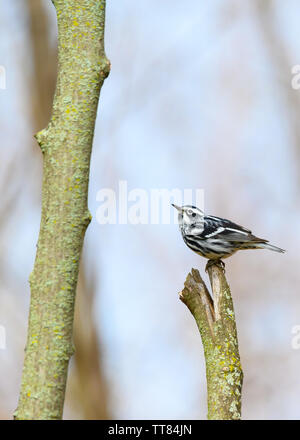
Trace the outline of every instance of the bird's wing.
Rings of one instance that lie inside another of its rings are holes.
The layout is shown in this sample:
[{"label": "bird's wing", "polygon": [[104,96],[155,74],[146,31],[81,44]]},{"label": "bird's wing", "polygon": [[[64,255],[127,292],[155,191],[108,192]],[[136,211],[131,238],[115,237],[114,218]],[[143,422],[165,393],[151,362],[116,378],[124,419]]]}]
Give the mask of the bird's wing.
[{"label": "bird's wing", "polygon": [[201,234],[203,239],[211,238],[222,239],[229,241],[244,242],[250,242],[248,241],[257,242],[266,242],[268,241],[254,236],[250,230],[243,227],[226,219],[221,218],[212,216],[207,216],[204,218],[205,222],[203,233]]}]

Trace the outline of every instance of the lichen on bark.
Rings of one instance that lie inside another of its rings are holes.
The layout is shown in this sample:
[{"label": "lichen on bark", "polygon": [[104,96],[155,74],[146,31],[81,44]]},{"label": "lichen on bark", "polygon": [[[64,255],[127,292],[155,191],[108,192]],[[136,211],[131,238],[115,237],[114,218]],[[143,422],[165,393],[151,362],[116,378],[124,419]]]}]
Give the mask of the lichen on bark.
[{"label": "lichen on bark", "polygon": [[28,331],[19,403],[15,415],[15,419],[60,419],[62,415],[69,359],[73,353],[72,334],[75,296],[81,251],[85,232],[91,218],[87,205],[90,159],[99,96],[102,85],[110,70],[110,64],[105,54],[104,48],[105,0],[51,0],[56,9],[58,25],[58,75],[51,119],[47,127],[36,135],[43,154],[42,213],[34,268],[30,278],[31,296]]},{"label": "lichen on bark", "polygon": [[195,319],[201,336],[204,352],[206,366],[208,419],[237,420],[241,418],[241,395],[243,376],[239,353],[237,332],[233,304],[230,289],[227,283],[223,269],[218,265],[211,265],[208,269],[209,276],[213,294],[212,298],[198,270],[194,269],[188,274],[184,288],[180,294],[180,298],[188,307]]}]

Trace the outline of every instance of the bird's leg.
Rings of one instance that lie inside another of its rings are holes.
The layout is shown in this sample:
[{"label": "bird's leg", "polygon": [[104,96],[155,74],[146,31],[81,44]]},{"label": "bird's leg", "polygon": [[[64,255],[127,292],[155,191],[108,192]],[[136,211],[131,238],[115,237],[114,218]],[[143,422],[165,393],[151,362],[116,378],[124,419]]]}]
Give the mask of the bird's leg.
[{"label": "bird's leg", "polygon": [[209,259],[206,265],[205,271],[208,272],[209,267],[210,267],[215,264],[217,260]]},{"label": "bird's leg", "polygon": [[207,272],[209,268],[210,267],[214,265],[215,265],[221,268],[225,274],[225,263],[220,259],[214,260],[216,259],[209,259],[206,265],[205,271]]}]

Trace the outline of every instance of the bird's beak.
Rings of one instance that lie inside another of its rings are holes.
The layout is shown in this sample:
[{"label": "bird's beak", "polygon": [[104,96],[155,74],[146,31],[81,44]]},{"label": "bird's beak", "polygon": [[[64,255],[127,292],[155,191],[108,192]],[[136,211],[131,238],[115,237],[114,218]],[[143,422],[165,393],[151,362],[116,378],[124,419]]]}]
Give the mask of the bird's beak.
[{"label": "bird's beak", "polygon": [[182,208],[174,204],[171,204],[172,206],[180,212],[182,212]]}]

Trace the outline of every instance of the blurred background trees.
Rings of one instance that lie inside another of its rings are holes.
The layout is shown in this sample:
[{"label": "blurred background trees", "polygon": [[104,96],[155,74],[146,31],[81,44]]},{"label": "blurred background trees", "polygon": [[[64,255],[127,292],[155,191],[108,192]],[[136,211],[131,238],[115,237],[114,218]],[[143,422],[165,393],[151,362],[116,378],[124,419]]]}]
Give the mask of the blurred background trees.
[{"label": "blurred background trees", "polygon": [[[297,264],[299,241],[299,129],[297,124],[300,92],[291,88],[291,67],[300,63],[298,15],[300,6],[297,2],[259,1],[174,2],[157,0],[154,7],[127,1],[107,4],[106,51],[112,63],[111,74],[103,87],[93,152],[89,206],[94,218],[87,233],[79,283],[74,336],[78,351],[72,362],[64,418],[205,418],[206,408],[204,360],[194,322],[177,298],[189,268],[198,267],[203,272],[205,261],[190,252],[183,244],[176,225],[99,225],[96,220],[96,193],[101,188],[118,188],[118,180],[127,180],[129,188],[204,188],[206,212],[235,220],[289,251],[283,256],[262,251],[239,253],[226,263],[226,273],[234,300],[244,378],[243,399],[243,418],[298,418],[300,413],[298,368],[300,352],[291,348],[292,328],[300,319]],[[6,68],[7,88],[0,91],[1,133],[0,162],[0,324],[6,326],[7,348],[0,351],[1,391],[0,418],[11,418],[17,402],[25,341],[29,298],[28,277],[33,265],[40,218],[41,152],[32,137],[48,120],[56,74],[56,22],[51,2],[44,0],[12,0],[2,4],[0,20],[0,64]]]}]

